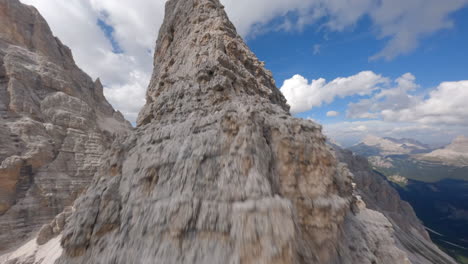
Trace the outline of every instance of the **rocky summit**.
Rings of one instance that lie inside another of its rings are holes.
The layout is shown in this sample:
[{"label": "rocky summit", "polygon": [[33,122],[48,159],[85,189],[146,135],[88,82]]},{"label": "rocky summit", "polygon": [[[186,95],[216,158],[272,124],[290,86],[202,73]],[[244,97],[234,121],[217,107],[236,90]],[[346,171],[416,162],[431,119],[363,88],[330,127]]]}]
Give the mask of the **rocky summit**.
[{"label": "rocky summit", "polygon": [[[73,208],[58,216],[50,226],[66,226],[59,236],[51,239],[40,239],[43,245],[27,244],[6,258],[9,263],[56,263],[60,264],[103,263],[123,264],[178,263],[230,263],[234,264],[265,263],[353,263],[358,264],[455,263],[444,255],[442,263],[415,256],[411,243],[401,244],[395,233],[401,231],[382,213],[367,208],[359,194],[372,193],[356,190],[353,176],[344,164],[339,162],[327,145],[320,126],[310,121],[291,117],[288,105],[276,86],[271,74],[242,41],[218,0],[169,0],[166,4],[166,14],[158,37],[154,61],[154,70],[147,94],[147,101],[138,118],[138,128],[126,137],[117,139],[104,155],[102,163],[87,191],[77,199]],[[425,232],[418,223],[413,230],[430,244]],[[383,198],[368,195],[370,200]]]},{"label": "rocky summit", "polygon": [[64,251],[57,263],[367,263],[411,263],[407,253],[396,241],[392,224],[382,213],[367,209],[353,188],[352,176],[344,165],[339,163],[328,149],[320,126],[310,121],[291,117],[285,100],[276,87],[271,74],[242,41],[218,0],[169,0],[166,5],[166,15],[158,38],[152,79],[147,94],[147,103],[138,117],[138,128],[132,136],[113,146],[87,192],[77,200],[76,209],[68,221],[61,240]]},{"label": "rocky summit", "polygon": [[[72,205],[73,201],[89,184],[100,163],[100,157],[113,139],[113,134],[131,129],[130,125],[119,112],[115,111],[103,96],[103,88],[99,80],[94,81],[76,66],[70,50],[54,37],[46,22],[35,8],[21,4],[18,0],[0,0],[0,252],[8,250],[23,242],[44,224],[49,222],[67,206]],[[59,230],[54,227],[43,231],[51,236]]]}]

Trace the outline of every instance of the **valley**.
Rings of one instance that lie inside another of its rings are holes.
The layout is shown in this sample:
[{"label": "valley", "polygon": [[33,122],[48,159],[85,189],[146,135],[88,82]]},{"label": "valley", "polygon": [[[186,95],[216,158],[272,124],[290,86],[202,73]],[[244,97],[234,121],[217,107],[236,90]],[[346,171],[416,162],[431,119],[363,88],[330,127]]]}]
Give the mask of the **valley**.
[{"label": "valley", "polygon": [[441,181],[432,183],[410,180],[405,187],[392,183],[399,193],[402,199],[410,203],[414,209],[417,215],[423,222],[429,232],[431,238],[436,244],[462,263],[467,263],[468,253],[468,229],[464,228],[468,225],[468,181],[446,179]]},{"label": "valley", "polygon": [[386,157],[386,158],[393,166],[383,167],[373,164],[373,168],[388,177],[396,175],[412,180],[430,183],[432,183],[447,179],[466,181],[468,181],[468,166],[464,167],[451,166],[438,162],[422,161],[413,159],[408,155],[394,155]]},{"label": "valley", "polygon": [[410,203],[428,231],[432,240],[442,249],[461,263],[468,263],[468,230],[464,227],[468,226],[468,169],[466,156],[468,152],[466,148],[468,140],[464,137],[459,137],[452,143],[442,148],[434,149],[413,139],[404,139],[382,138],[372,136],[364,139],[363,142],[349,148],[355,153],[368,158],[370,165],[375,172],[386,178],[389,183],[397,190],[402,199]]}]

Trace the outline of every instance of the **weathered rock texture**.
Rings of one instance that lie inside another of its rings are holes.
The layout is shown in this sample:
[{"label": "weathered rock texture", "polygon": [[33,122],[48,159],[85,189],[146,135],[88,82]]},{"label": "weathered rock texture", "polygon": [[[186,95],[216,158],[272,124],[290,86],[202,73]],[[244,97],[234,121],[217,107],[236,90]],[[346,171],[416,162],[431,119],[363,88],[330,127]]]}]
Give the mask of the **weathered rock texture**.
[{"label": "weathered rock texture", "polygon": [[166,15],[157,43],[153,77],[147,93],[147,103],[140,115],[136,132],[121,142],[115,141],[88,190],[75,204],[76,210],[69,219],[62,236],[63,254],[56,263],[347,263],[410,263],[407,254],[398,247],[391,222],[382,214],[366,208],[353,189],[351,175],[343,164],[339,164],[328,148],[320,127],[312,122],[291,117],[284,99],[277,89],[270,72],[266,70],[237,34],[218,0],[169,0],[166,5]]},{"label": "weathered rock texture", "polygon": [[387,183],[384,177],[372,171],[371,167],[366,158],[356,155],[350,151],[334,146],[333,148],[339,160],[345,163],[354,176],[354,180],[357,185],[358,192],[366,204],[368,208],[383,213],[393,226],[398,247],[406,252],[411,262],[415,264],[440,263],[455,263],[451,258],[444,253],[433,244],[427,232],[410,205],[406,202],[402,201],[397,191]]},{"label": "weathered rock texture", "polygon": [[[368,209],[353,187],[352,176],[345,165],[338,162],[327,146],[320,126],[310,121],[292,118],[284,99],[277,89],[271,75],[238,36],[218,0],[169,0],[166,5],[166,15],[157,44],[153,77],[147,93],[147,104],[140,114],[137,130],[128,137],[114,141],[88,190],[75,202],[75,210],[68,219],[61,237],[63,252],[56,263],[72,264],[83,263],[143,264],[150,263],[334,263],[379,264],[410,263],[408,255],[396,239],[394,225],[381,213]],[[43,254],[46,248],[56,248],[58,242],[53,239],[41,246],[35,244],[23,250],[28,254],[14,254],[7,258],[11,263],[52,263],[58,254]],[[41,231],[45,242],[59,221],[55,221]]]},{"label": "weathered rock texture", "polygon": [[93,176],[100,164],[101,155],[113,139],[113,134],[131,129],[120,113],[115,111],[103,96],[103,88],[99,81],[94,81],[76,66],[72,57],[71,51],[53,36],[46,22],[34,8],[22,4],[17,0],[0,0],[0,253],[21,242],[41,227],[45,223],[50,221],[76,198],[91,181]]}]

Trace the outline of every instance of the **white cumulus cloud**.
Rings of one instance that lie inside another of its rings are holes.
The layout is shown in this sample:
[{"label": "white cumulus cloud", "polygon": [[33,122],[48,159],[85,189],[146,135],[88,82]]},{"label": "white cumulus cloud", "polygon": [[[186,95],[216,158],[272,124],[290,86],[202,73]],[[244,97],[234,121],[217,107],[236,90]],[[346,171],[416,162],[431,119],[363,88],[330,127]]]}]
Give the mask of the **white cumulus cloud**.
[{"label": "white cumulus cloud", "polygon": [[[452,82],[444,82],[432,89],[425,89],[417,84],[415,76],[409,72],[393,80],[371,72],[362,72],[353,76],[345,78],[338,78],[328,83],[323,79],[314,80],[310,82],[299,74],[286,81],[281,89],[295,113],[307,111],[322,106],[326,103],[332,103],[335,99],[358,95],[361,99],[356,102],[350,102],[345,116],[350,120],[346,122],[328,123],[324,125],[327,135],[345,145],[358,141],[368,134],[383,136],[416,138],[426,142],[446,143],[458,135],[467,135],[468,129],[468,80]],[[334,117],[340,114],[335,111],[328,111],[325,116]]]},{"label": "white cumulus cloud", "polygon": [[337,97],[342,98],[353,95],[369,95],[374,91],[379,89],[380,85],[387,83],[388,79],[381,76],[370,71],[364,71],[349,77],[341,77],[329,82],[322,78],[310,81],[300,75],[296,75],[285,81],[283,85],[280,89],[286,98],[291,108],[291,113],[298,113],[308,111],[315,107],[319,107],[324,104],[328,104],[335,100]]},{"label": "white cumulus cloud", "polygon": [[466,103],[468,100],[468,81],[446,82],[442,83],[434,89],[430,90],[426,90],[427,96],[423,94],[417,94],[416,91],[420,86],[415,83],[415,77],[410,72],[396,79],[394,87],[386,88],[382,89],[370,98],[361,100],[355,103],[350,103],[347,112],[347,117],[352,118],[378,118],[390,122],[411,122],[425,124],[458,125],[468,125],[468,106]]},{"label": "white cumulus cloud", "polygon": [[414,122],[425,124],[454,125],[468,125],[468,81],[460,81],[456,82],[445,82],[440,84],[435,90],[431,91],[428,98],[420,100],[414,104],[402,109],[386,109],[382,111],[383,119],[387,121]]},{"label": "white cumulus cloud", "polygon": [[386,87],[380,90],[372,97],[367,99],[363,99],[355,103],[350,103],[347,112],[347,117],[352,118],[377,118],[381,116],[381,112],[385,110],[398,110],[407,108],[417,103],[421,98],[410,93],[420,87],[415,83],[416,77],[410,73],[406,73],[394,81],[394,86]]},{"label": "white cumulus cloud", "polygon": [[336,111],[328,111],[326,114],[327,117],[336,117],[340,115],[340,113]]}]

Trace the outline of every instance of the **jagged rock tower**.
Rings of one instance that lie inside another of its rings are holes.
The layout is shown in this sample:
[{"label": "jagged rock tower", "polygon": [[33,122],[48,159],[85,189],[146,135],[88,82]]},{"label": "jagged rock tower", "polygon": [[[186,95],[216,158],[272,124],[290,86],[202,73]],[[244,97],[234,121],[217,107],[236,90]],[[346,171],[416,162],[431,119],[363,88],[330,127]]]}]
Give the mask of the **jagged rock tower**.
[{"label": "jagged rock tower", "polygon": [[166,15],[158,38],[152,79],[147,94],[147,103],[139,117],[137,131],[123,142],[115,142],[104,163],[87,192],[76,202],[76,210],[70,218],[62,237],[63,254],[57,263],[314,263],[409,263],[405,253],[396,247],[391,224],[382,214],[366,209],[353,193],[350,175],[344,166],[339,165],[327,147],[319,125],[312,122],[291,117],[285,100],[276,87],[271,74],[241,40],[218,0],[169,0],[166,5]]},{"label": "jagged rock tower", "polygon": [[[54,37],[46,22],[35,8],[21,4],[18,0],[0,0],[0,253],[22,243],[44,224],[50,221],[67,206],[72,205],[73,201],[90,183],[100,164],[100,157],[112,140],[112,134],[132,129],[130,125],[119,112],[115,111],[104,97],[101,82],[93,80],[76,66],[70,50]],[[47,231],[51,235],[58,229],[50,227]]]}]

